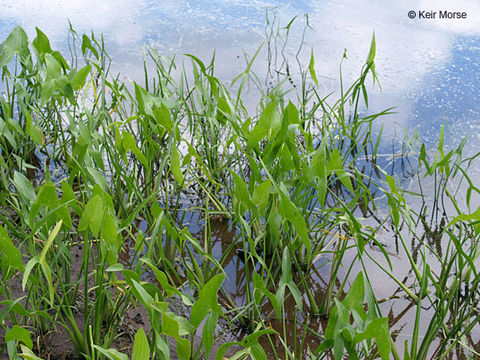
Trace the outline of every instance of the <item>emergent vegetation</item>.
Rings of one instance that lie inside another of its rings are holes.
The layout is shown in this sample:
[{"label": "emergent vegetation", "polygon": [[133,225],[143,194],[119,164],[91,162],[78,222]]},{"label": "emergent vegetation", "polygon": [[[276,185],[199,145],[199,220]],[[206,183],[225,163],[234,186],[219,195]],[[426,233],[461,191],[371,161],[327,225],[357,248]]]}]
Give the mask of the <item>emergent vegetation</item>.
[{"label": "emergent vegetation", "polygon": [[[368,104],[367,83],[375,82],[375,38],[358,80],[341,90],[337,101],[320,93],[313,53],[299,87],[292,88],[288,72],[260,94],[256,115],[249,114],[242,100],[249,84],[262,88],[251,68],[257,54],[247,61],[246,69],[227,88],[214,74],[214,61],[207,65],[194,55],[186,55],[184,67],[150,49],[145,60],[145,82],[124,83],[109,73],[110,60],[101,38],[71,33],[72,61],[52,49],[49,40],[39,29],[32,43],[18,26],[0,46],[1,92],[0,119],[0,352],[12,359],[37,359],[44,357],[50,335],[65,332],[77,356],[86,359],[201,359],[274,359],[373,358],[418,359],[480,356],[471,333],[480,319],[478,307],[480,277],[476,268],[479,253],[480,210],[471,210],[479,190],[468,174],[475,157],[463,159],[464,142],[455,150],[445,151],[442,128],[438,149],[431,151],[414,140],[403,140],[402,154],[380,155],[380,136],[371,129],[376,118],[389,115],[390,109],[374,115],[362,112]],[[393,330],[383,305],[398,298],[413,310],[412,327],[402,333]],[[117,346],[126,316],[135,307],[144,307],[149,320],[132,335],[132,349]],[[399,162],[413,163],[410,184],[418,183],[407,191],[402,176],[387,170]],[[397,290],[388,298],[376,298],[372,277],[380,277]],[[404,279],[394,264],[400,256],[409,267]],[[228,238],[215,230],[224,223]],[[271,32],[270,41],[279,35]]]}]

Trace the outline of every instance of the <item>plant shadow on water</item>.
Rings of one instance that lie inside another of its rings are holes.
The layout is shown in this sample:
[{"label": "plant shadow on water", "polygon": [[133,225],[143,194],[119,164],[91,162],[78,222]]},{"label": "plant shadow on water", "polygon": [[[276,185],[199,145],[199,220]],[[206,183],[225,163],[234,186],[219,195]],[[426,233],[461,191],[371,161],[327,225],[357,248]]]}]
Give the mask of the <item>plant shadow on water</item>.
[{"label": "plant shadow on water", "polygon": [[[0,46],[0,66],[5,89],[0,106],[0,277],[0,325],[3,335],[0,351],[11,359],[62,356],[45,351],[51,328],[62,329],[74,356],[90,359],[189,359],[234,357],[259,359],[388,358],[400,359],[467,358],[479,355],[478,314],[480,210],[475,210],[480,193],[469,172],[477,157],[463,158],[464,142],[451,151],[445,150],[443,127],[437,149],[428,149],[415,137],[395,140],[393,151],[386,150],[372,124],[379,118],[390,115],[392,108],[377,114],[368,113],[367,79],[376,84],[374,34],[366,61],[357,80],[350,85],[341,84],[338,99],[321,95],[313,53],[306,69],[299,61],[296,73],[288,61],[274,63],[271,50],[287,40],[294,19],[284,27],[269,18],[267,29],[269,69],[266,89],[251,68],[261,49],[246,59],[246,68],[227,88],[215,75],[214,58],[208,65],[194,55],[186,55],[187,65],[161,56],[152,48],[145,59],[145,83],[125,84],[109,74],[109,58],[102,38],[77,34],[71,29],[72,51],[78,53],[69,64],[39,29],[32,43],[21,28],[16,28]],[[259,90],[256,113],[252,116],[243,101],[249,85]],[[119,342],[119,333],[128,339],[130,347]]]}]

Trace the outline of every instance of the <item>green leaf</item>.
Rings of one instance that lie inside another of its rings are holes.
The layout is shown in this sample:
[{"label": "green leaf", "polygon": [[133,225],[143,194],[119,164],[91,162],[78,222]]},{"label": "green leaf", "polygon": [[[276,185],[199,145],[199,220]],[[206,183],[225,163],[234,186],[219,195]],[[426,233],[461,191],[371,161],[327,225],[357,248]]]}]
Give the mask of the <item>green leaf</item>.
[{"label": "green leaf", "polygon": [[363,305],[365,293],[364,290],[364,281],[363,274],[360,272],[355,279],[352,284],[347,294],[343,300],[342,303],[348,311],[349,310],[354,309],[358,311],[363,311]]},{"label": "green leaf", "polygon": [[44,143],[44,139],[42,131],[40,127],[34,125],[32,117],[30,113],[27,108],[23,102],[24,101],[19,101],[20,106],[23,114],[25,118],[26,122],[25,127],[26,125],[26,132],[34,141],[37,145],[43,145]]},{"label": "green leaf", "polygon": [[224,280],[225,276],[222,272],[222,274],[218,274],[210,279],[199,291],[199,296],[197,300],[193,306],[192,305],[190,322],[194,327],[198,327],[203,320],[209,312],[220,314],[222,310],[218,304],[218,292]]},{"label": "green leaf", "polygon": [[287,125],[298,124],[300,123],[299,117],[299,113],[297,108],[290,100],[288,104],[285,108],[283,112],[283,120]]},{"label": "green leaf", "polygon": [[317,177],[317,188],[318,196],[320,203],[321,207],[324,208],[326,199],[328,181],[327,178],[327,170],[326,153],[325,146],[321,146],[315,153],[312,162],[312,167],[314,175]]},{"label": "green leaf", "polygon": [[107,253],[107,260],[110,265],[116,264],[118,259],[118,255],[121,249],[122,244],[121,240],[119,241],[118,233],[117,229],[116,224],[112,216],[107,212],[104,213],[102,228],[101,231],[101,239],[105,241],[101,244],[104,245],[108,248]]},{"label": "green leaf", "polygon": [[0,263],[1,267],[0,268],[5,278],[8,278],[11,273],[10,269],[12,268],[21,271],[23,270],[23,263],[21,253],[19,249],[14,245],[9,236],[7,230],[0,225],[0,257],[1,261]]},{"label": "green leaf", "polygon": [[216,314],[210,314],[210,315],[205,322],[202,334],[202,337],[204,344],[206,355],[206,357],[208,360],[213,344],[215,330],[218,320],[218,315]]},{"label": "green leaf", "polygon": [[254,210],[255,206],[251,199],[249,191],[247,186],[245,182],[234,172],[230,170],[229,170],[231,174],[233,177],[235,184],[234,192],[235,196],[238,200],[246,205],[249,209]]},{"label": "green leaf", "polygon": [[6,343],[13,340],[17,341],[22,342],[30,349],[32,349],[33,345],[33,343],[31,339],[31,332],[26,329],[23,328],[18,325],[14,325],[5,335],[5,343]]},{"label": "green leaf", "polygon": [[353,193],[355,193],[354,189],[351,182],[350,175],[344,170],[343,166],[342,159],[339,149],[335,149],[330,155],[330,158],[327,165],[328,172],[335,172],[338,178],[341,182],[347,189]]},{"label": "green leaf", "polygon": [[47,77],[46,81],[60,78],[62,75],[62,70],[61,65],[54,56],[50,54],[46,54],[45,59],[46,63]]},{"label": "green leaf", "polygon": [[13,182],[18,191],[24,198],[28,203],[32,203],[36,198],[37,196],[33,187],[32,183],[22,174],[16,171],[15,171],[13,179]]},{"label": "green leaf", "polygon": [[274,294],[267,289],[264,279],[258,274],[255,271],[252,275],[253,279],[255,300],[257,305],[260,304],[261,298],[264,294],[270,301],[270,302],[276,313],[277,318],[280,319],[281,313],[281,306],[278,302]]},{"label": "green leaf", "polygon": [[110,266],[104,271],[107,272],[114,272],[123,271],[124,269],[124,268],[123,264],[119,263],[117,263],[115,264]]},{"label": "green leaf", "polygon": [[175,179],[179,184],[183,183],[183,175],[181,170],[179,153],[176,147],[172,148],[171,160],[170,169]]},{"label": "green leaf", "polygon": [[89,177],[90,175],[89,182],[90,180],[92,184],[95,184],[101,187],[101,189],[107,189],[107,181],[105,177],[106,176],[103,176],[101,172],[94,168],[93,167],[85,166],[86,171],[87,170]]},{"label": "green leaf", "polygon": [[55,227],[51,232],[46,242],[44,247],[39,255],[35,256],[31,259],[30,259],[25,267],[25,270],[22,281],[22,290],[25,291],[26,284],[28,280],[29,276],[35,265],[40,264],[43,273],[47,281],[48,289],[49,289],[50,301],[53,305],[54,290],[53,286],[51,273],[50,269],[47,264],[45,258],[47,252],[51,246],[61,227],[63,221],[59,221]]},{"label": "green leaf", "polygon": [[[184,318],[177,316],[173,313],[163,312],[162,315],[162,332],[167,335],[173,337],[177,342],[177,355],[180,360],[190,360],[190,352],[191,346],[190,342],[186,339],[181,338],[182,334],[180,330],[180,325],[182,325],[182,329],[183,335],[191,334],[194,333],[194,329]],[[188,328],[188,333],[185,333],[185,326],[189,327]]]},{"label": "green leaf", "polygon": [[93,47],[91,41],[88,37],[87,35],[83,35],[82,40],[82,54],[85,55],[88,48],[88,50],[90,50],[97,60],[98,59],[99,59],[98,51]]},{"label": "green leaf", "polygon": [[38,192],[37,196],[31,207],[29,215],[29,219],[30,227],[33,228],[36,215],[41,207],[44,206],[51,209],[56,207],[59,203],[56,189],[54,185],[51,181],[49,181],[43,185]]},{"label": "green leaf", "polygon": [[263,111],[257,123],[251,132],[248,136],[248,147],[250,148],[257,147],[260,140],[262,140],[267,134],[271,134],[278,131],[281,126],[280,115],[278,111],[278,106],[276,101],[272,100],[266,107]]},{"label": "green leaf", "polygon": [[58,234],[59,231],[61,227],[63,221],[61,219],[56,225],[52,231],[51,231],[43,248],[40,254],[39,255],[39,262],[42,262],[45,258],[46,254],[52,245],[54,240]]},{"label": "green leaf", "polygon": [[16,26],[12,31],[4,42],[0,46],[1,51],[0,54],[0,68],[2,68],[10,63],[15,55],[16,54],[20,54],[22,58],[29,54],[28,43],[28,38],[24,30],[20,26]]},{"label": "green leaf", "polygon": [[293,296],[298,307],[302,311],[303,306],[303,302],[301,294],[293,279],[291,267],[291,260],[289,251],[288,247],[285,247],[283,252],[282,261],[282,272],[277,291],[276,296],[275,294],[277,304],[283,305],[284,299],[285,288],[288,287]]},{"label": "green leaf", "polygon": [[257,342],[250,345],[249,348],[251,352],[253,360],[266,360],[268,359],[266,354],[262,346]]},{"label": "green leaf", "polygon": [[396,195],[399,195],[398,191],[394,178],[392,176],[386,175],[386,181],[389,186],[392,193]]},{"label": "green leaf", "polygon": [[283,183],[280,186],[280,193],[281,199],[278,206],[279,213],[293,225],[298,236],[299,235],[308,253],[310,253],[311,246],[311,242],[305,220],[302,215],[299,211],[297,207],[291,202],[288,195],[288,191]]},{"label": "green leaf", "polygon": [[37,26],[36,29],[37,36],[33,41],[33,46],[37,49],[40,54],[47,53],[52,53],[52,49],[48,38]]},{"label": "green leaf", "polygon": [[38,256],[35,256],[28,261],[26,267],[25,265],[25,269],[22,280],[22,290],[25,291],[26,284],[28,280],[30,273],[33,269],[36,264],[38,264]]},{"label": "green leaf", "polygon": [[134,154],[144,167],[148,168],[148,163],[146,158],[145,156],[140,150],[137,146],[137,144],[133,136],[130,132],[126,131],[124,131],[122,135],[123,137],[123,146],[126,150],[130,150]]},{"label": "green leaf", "polygon": [[376,53],[376,47],[375,36],[375,32],[373,32],[372,36],[370,49],[369,52],[366,63],[368,64],[366,65],[373,65]]},{"label": "green leaf", "polygon": [[94,195],[88,202],[83,212],[79,222],[78,229],[79,231],[83,231],[89,228],[94,236],[97,237],[101,227],[103,217],[104,209],[104,205],[102,199],[100,195]]},{"label": "green leaf", "polygon": [[132,360],[148,360],[150,356],[150,350],[147,338],[142,328],[141,329],[140,327],[135,336],[133,349],[132,356]]},{"label": "green leaf", "polygon": [[173,130],[173,125],[174,125],[171,119],[171,115],[169,109],[162,103],[160,107],[159,107],[154,104],[153,107],[153,111],[154,117],[158,124],[165,128],[168,132]]},{"label": "green leaf", "polygon": [[311,54],[309,66],[309,71],[312,79],[317,86],[318,86],[318,82],[315,70],[315,64],[313,50],[312,48]]},{"label": "green leaf", "polygon": [[137,299],[141,301],[143,306],[149,311],[153,302],[153,298],[148,293],[142,286],[141,284],[134,279],[130,279],[134,287],[135,288],[131,290],[136,290],[134,293],[137,298]]},{"label": "green leaf", "polygon": [[91,70],[91,65],[87,65],[78,71],[73,78],[71,82],[71,86],[73,87],[73,90],[78,90],[82,89],[85,85],[87,77],[89,74]]},{"label": "green leaf", "polygon": [[171,286],[164,272],[160,271],[152,262],[150,259],[142,258],[139,260],[141,261],[148,265],[154,272],[157,280],[162,290],[163,289],[166,293],[168,297],[170,297],[175,294],[181,297],[183,296],[177,288],[173,286]]},{"label": "green leaf", "polygon": [[27,360],[44,360],[34,354],[29,348],[24,345],[20,345],[21,347],[22,353],[19,355],[23,358]]},{"label": "green leaf", "polygon": [[368,323],[367,327],[362,333],[357,333],[354,339],[354,342],[357,343],[367,339],[371,339],[374,338],[377,346],[378,351],[382,359],[389,359],[390,347],[390,338],[389,331],[388,318],[385,317],[381,318],[377,318]]},{"label": "green leaf", "polygon": [[117,350],[112,348],[108,349],[105,349],[97,345],[93,345],[94,348],[101,353],[111,360],[128,360],[128,356],[122,353]]}]

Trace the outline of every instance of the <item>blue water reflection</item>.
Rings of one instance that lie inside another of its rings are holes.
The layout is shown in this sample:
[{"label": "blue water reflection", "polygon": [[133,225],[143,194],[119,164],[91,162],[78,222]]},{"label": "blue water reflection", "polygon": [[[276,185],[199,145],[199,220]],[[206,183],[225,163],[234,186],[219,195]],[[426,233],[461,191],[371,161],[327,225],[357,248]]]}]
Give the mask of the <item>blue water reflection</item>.
[{"label": "blue water reflection", "polygon": [[[380,0],[357,1],[349,0],[284,1],[280,0],[219,0],[207,2],[195,0],[85,0],[79,1],[57,0],[21,0],[0,2],[0,38],[4,39],[14,26],[21,25],[33,39],[36,25],[50,37],[55,47],[67,49],[68,18],[78,33],[88,32],[103,33],[110,53],[115,61],[114,70],[134,79],[141,79],[142,69],[141,55],[144,44],[154,46],[164,55],[192,53],[207,61],[216,49],[216,69],[219,77],[228,82],[245,67],[241,52],[253,53],[265,38],[266,10],[275,8],[280,24],[286,24],[293,16],[298,16],[298,26],[292,27],[290,44],[285,53],[293,62],[305,22],[304,14],[309,13],[309,23],[313,28],[306,33],[304,51],[299,54],[301,62],[308,64],[310,49],[314,49],[317,71],[324,92],[338,90],[338,69],[345,47],[348,56],[343,65],[344,81],[348,83],[357,77],[368,52],[372,32],[375,30],[377,41],[377,70],[383,91],[371,90],[371,111],[378,111],[391,106],[397,106],[397,114],[385,119],[387,136],[404,128],[418,127],[422,140],[432,144],[436,142],[440,125],[447,122],[452,145],[461,135],[470,134],[473,147],[480,147],[480,98],[480,3],[464,0],[458,0],[454,6],[446,0],[394,1],[387,6]],[[439,20],[411,19],[406,15],[410,9],[416,12],[423,10],[461,10],[467,13],[467,20]],[[255,72],[266,72],[265,54],[261,54]]]},{"label": "blue water reflection", "polygon": [[480,143],[480,44],[478,36],[457,36],[455,40],[450,58],[442,70],[426,75],[423,80],[426,85],[417,92],[411,116],[408,123],[409,126],[417,126],[422,137],[430,144],[434,144],[438,138],[438,129],[440,125],[446,123],[452,145],[458,144],[461,138],[468,135],[473,146],[477,148]]}]

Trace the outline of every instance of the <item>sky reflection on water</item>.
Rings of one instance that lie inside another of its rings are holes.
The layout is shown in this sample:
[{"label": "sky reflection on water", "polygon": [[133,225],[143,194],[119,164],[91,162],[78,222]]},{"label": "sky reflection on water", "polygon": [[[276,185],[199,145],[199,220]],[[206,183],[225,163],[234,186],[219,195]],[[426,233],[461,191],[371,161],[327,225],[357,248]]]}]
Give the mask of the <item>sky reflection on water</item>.
[{"label": "sky reflection on water", "polygon": [[[36,0],[21,0],[16,2],[6,1],[0,3],[0,37],[4,39],[15,25],[22,25],[33,39],[36,25],[51,38],[54,45],[61,48],[66,47],[69,18],[78,34],[92,31],[105,34],[108,49],[116,63],[114,69],[134,79],[141,79],[142,70],[141,57],[144,44],[155,46],[164,55],[192,53],[208,62],[216,48],[216,69],[219,77],[228,82],[244,68],[242,50],[252,54],[265,39],[266,9],[275,7],[280,24],[286,24],[296,14],[301,23],[306,12],[313,28],[307,35],[304,50],[300,55],[303,63],[308,64],[310,49],[314,49],[317,71],[325,93],[338,89],[339,64],[345,48],[349,58],[342,63],[345,82],[351,82],[356,78],[367,55],[373,30],[377,40],[377,70],[383,91],[372,90],[371,111],[378,111],[395,105],[398,113],[386,119],[388,134],[418,127],[422,139],[432,144],[436,141],[441,124],[448,122],[452,146],[459,137],[469,134],[474,148],[480,146],[480,126],[480,4],[472,0],[463,0],[453,3],[446,0],[398,1],[387,4],[379,0],[357,1],[353,0],[335,1],[331,0],[305,1],[258,0],[242,1],[221,0],[206,2],[190,0],[101,0],[51,0],[47,2]],[[407,16],[408,10],[433,10],[465,11],[468,19],[411,19]],[[290,44],[298,43],[303,29],[300,24],[292,29]],[[265,63],[260,61],[256,65],[256,72],[266,71]],[[293,46],[286,53],[293,59],[296,50]]]}]

